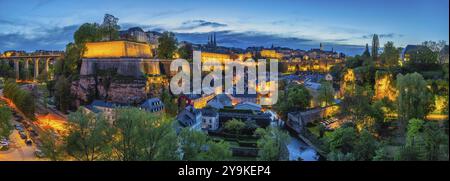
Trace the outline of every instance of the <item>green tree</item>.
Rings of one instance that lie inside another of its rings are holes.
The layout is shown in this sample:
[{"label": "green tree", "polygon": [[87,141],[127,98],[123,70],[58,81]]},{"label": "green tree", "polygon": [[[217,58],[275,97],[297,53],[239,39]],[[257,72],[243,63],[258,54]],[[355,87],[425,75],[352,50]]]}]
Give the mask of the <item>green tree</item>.
[{"label": "green tree", "polygon": [[357,139],[357,135],[355,129],[352,127],[340,127],[325,137],[325,142],[330,152],[337,151],[341,152],[345,154],[353,151],[355,146],[355,140]]},{"label": "green tree", "polygon": [[308,107],[309,107],[310,103],[312,97],[307,89],[302,85],[297,85],[293,86],[290,86],[287,91],[287,93],[280,93],[279,98],[280,96],[279,100],[284,100],[282,101],[278,101],[274,107],[279,112],[281,116],[285,118],[289,112],[295,111],[304,110]]},{"label": "green tree", "polygon": [[327,159],[327,160],[332,161],[356,161],[355,155],[354,154],[349,152],[350,153],[343,153],[339,151],[334,150],[326,155]]},{"label": "green tree", "polygon": [[428,122],[424,124],[423,129],[424,148],[425,152],[424,156],[426,160],[447,160],[449,159],[448,148],[449,141],[448,139],[448,135],[446,135],[444,130],[437,124],[439,123],[432,122]]},{"label": "green tree", "polygon": [[422,127],[423,129],[424,121],[420,119],[412,119],[410,120],[409,120],[407,129],[406,138],[406,143],[409,147],[410,146],[414,145],[416,140],[419,139],[420,139],[420,134]]},{"label": "green tree", "polygon": [[369,58],[370,58],[370,52],[368,44],[366,44],[365,50],[362,55],[363,56]]},{"label": "green tree", "polygon": [[8,138],[11,133],[13,129],[13,125],[11,123],[12,114],[10,109],[8,107],[4,106],[3,108],[1,104],[0,107],[0,138]]},{"label": "green tree", "polygon": [[418,119],[411,119],[409,121],[406,138],[406,144],[399,149],[396,154],[395,159],[398,160],[448,160],[448,135],[446,135],[444,130],[437,123],[433,122],[426,122],[422,120]]},{"label": "green tree", "polygon": [[366,161],[370,161],[374,157],[376,153],[375,152],[377,148],[378,144],[374,137],[370,134],[370,132],[365,129],[360,133],[360,134],[355,146],[355,151],[354,149],[355,157],[359,160]]},{"label": "green tree", "polygon": [[234,119],[227,121],[224,126],[225,130],[226,130],[236,135],[239,135],[246,125],[243,121],[235,119]]},{"label": "green tree", "polygon": [[35,105],[35,100],[33,96],[29,91],[23,90],[19,87],[17,83],[12,79],[8,79],[5,83],[5,87],[3,92],[5,97],[9,98],[23,114],[29,118],[34,119]]},{"label": "green tree", "polygon": [[334,99],[335,91],[331,83],[327,81],[323,82],[318,91],[318,101],[325,104],[325,106],[331,105],[332,104]]},{"label": "green tree", "polygon": [[174,54],[177,49],[176,44],[177,46],[177,40],[174,33],[165,31],[162,35],[158,40],[159,44],[157,50],[157,52],[158,58],[167,59],[172,59]]},{"label": "green tree", "polygon": [[64,144],[58,143],[58,141],[52,133],[51,131],[46,130],[40,134],[41,144],[40,148],[45,157],[49,158],[52,161],[64,160]]},{"label": "green tree", "polygon": [[124,161],[147,160],[176,160],[179,158],[176,152],[177,146],[176,135],[173,129],[173,120],[153,113],[141,110],[137,108],[119,108],[116,113],[116,118],[114,124],[117,131],[114,136],[116,139],[113,145],[116,152],[116,157],[120,160]]},{"label": "green tree", "polygon": [[319,134],[319,138],[322,138],[324,135],[326,131],[326,126],[323,124],[319,124],[318,126]]},{"label": "green tree", "polygon": [[379,45],[380,47],[379,42],[379,38],[377,34],[374,34],[373,37],[372,41],[371,54],[374,62],[376,62],[378,59],[378,55]]},{"label": "green tree", "polygon": [[420,154],[418,150],[415,147],[406,145],[401,147],[395,152],[394,159],[396,161],[420,161]]},{"label": "green tree", "polygon": [[202,150],[206,145],[207,141],[207,137],[205,133],[199,131],[191,130],[188,128],[183,128],[180,133],[179,135],[180,139],[181,150],[183,151],[182,156],[183,154],[183,160],[200,160],[199,155],[198,153],[202,151]]},{"label": "green tree", "polygon": [[68,79],[63,76],[60,76],[57,80],[55,84],[55,102],[58,108],[63,112],[65,112],[70,109],[71,103],[72,98],[70,90],[70,84]]},{"label": "green tree", "polygon": [[181,149],[182,150],[183,160],[194,161],[214,161],[229,160],[232,155],[230,145],[224,141],[220,141],[216,142],[210,139],[205,133],[187,128],[181,130],[179,137]]},{"label": "green tree", "polygon": [[343,115],[351,116],[355,122],[362,121],[367,117],[372,115],[372,114],[371,99],[373,96],[373,92],[370,87],[366,87],[356,86],[355,88],[355,92],[353,95],[347,94],[345,96],[341,103],[341,111]]},{"label": "green tree", "polygon": [[100,26],[96,23],[84,23],[84,24],[80,26],[74,34],[74,40],[76,45],[80,47],[80,46],[83,47],[85,43],[90,42],[94,42],[101,41],[102,37],[102,34]]},{"label": "green tree", "polygon": [[415,51],[410,54],[410,62],[414,64],[420,64],[418,65],[425,64],[432,64],[437,63],[438,59],[438,53],[436,52],[434,52],[429,48],[425,46],[421,46]]},{"label": "green tree", "polygon": [[16,106],[23,112],[23,114],[29,118],[34,119],[35,107],[35,99],[31,93],[31,92],[23,90],[21,90],[20,92],[19,90],[19,95],[17,99],[15,102]]},{"label": "green tree", "polygon": [[176,116],[178,112],[177,113],[178,107],[177,109],[177,104],[174,102],[176,97],[170,94],[169,90],[163,90],[161,95],[161,99],[164,104],[164,109],[165,113],[169,115],[170,116]]},{"label": "green tree", "polygon": [[422,43],[422,45],[427,47],[434,52],[440,52],[445,45],[446,45],[446,41],[445,40],[441,40],[437,42],[433,41],[426,41]]},{"label": "green tree", "polygon": [[112,40],[117,40],[119,37],[119,32],[120,27],[118,24],[119,19],[109,14],[105,14],[103,23],[101,25],[101,31],[104,39],[111,41]]},{"label": "green tree", "polygon": [[110,125],[105,118],[101,115],[96,115],[93,113],[84,111],[84,109],[80,107],[76,112],[69,114],[69,133],[65,140],[66,150],[69,156],[73,157],[76,160],[85,161],[106,160],[110,159],[112,153],[112,149],[111,144],[113,137],[113,130]]},{"label": "green tree", "polygon": [[188,43],[183,46],[182,46],[178,49],[178,53],[180,57],[181,58],[187,60],[192,60],[193,58],[193,48],[191,44]]},{"label": "green tree", "polygon": [[14,78],[15,77],[15,73],[13,67],[11,66],[10,65],[8,61],[4,60],[0,60],[0,77],[10,78]]},{"label": "green tree", "polygon": [[230,148],[230,144],[227,142],[223,141],[215,142],[211,140],[210,139],[207,143],[207,147],[205,152],[201,152],[200,155],[201,160],[208,161],[225,161],[230,160],[232,156],[232,152]]},{"label": "green tree", "polygon": [[280,128],[275,128],[267,127],[266,129],[258,128],[256,132],[262,137],[257,141],[257,146],[259,149],[259,155],[258,160],[265,161],[271,161],[288,160],[288,156],[289,156],[287,148],[287,144],[289,143],[290,139],[289,135],[285,132],[279,129]]},{"label": "green tree", "polygon": [[398,93],[397,100],[398,116],[401,130],[405,130],[406,122],[407,121],[413,118],[423,119],[433,108],[433,98],[429,92],[426,82],[420,74],[416,73],[412,73],[404,75],[400,74],[397,75],[397,87]]},{"label": "green tree", "polygon": [[[70,43],[66,45],[66,49],[65,53],[64,58],[61,63],[63,64],[61,65],[57,65],[56,67],[55,74],[60,75],[62,75],[68,77],[72,75],[78,75],[81,63],[81,57],[83,50],[84,45],[81,47],[73,43]],[[60,66],[60,68],[57,67]]]},{"label": "green tree", "polygon": [[380,55],[381,65],[382,66],[390,68],[397,66],[400,58],[400,50],[394,46],[394,43],[390,41],[388,41],[384,46],[383,53]]},{"label": "green tree", "polygon": [[373,158],[371,159],[374,161],[387,161],[391,160],[391,156],[390,158],[386,150],[386,149],[387,148],[384,145],[380,146],[376,151],[375,149],[375,154]]}]

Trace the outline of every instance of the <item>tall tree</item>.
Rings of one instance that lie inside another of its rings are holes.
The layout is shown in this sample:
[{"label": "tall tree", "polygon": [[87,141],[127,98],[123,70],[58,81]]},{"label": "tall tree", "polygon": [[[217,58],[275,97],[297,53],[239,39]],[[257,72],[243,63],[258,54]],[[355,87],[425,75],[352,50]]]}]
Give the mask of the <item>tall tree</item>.
[{"label": "tall tree", "polygon": [[12,114],[10,109],[8,107],[0,105],[0,138],[8,138],[11,133],[13,129],[13,125],[11,123]]},{"label": "tall tree", "polygon": [[384,47],[383,52],[380,57],[381,62],[381,66],[391,68],[397,66],[400,57],[400,53],[399,49],[395,47],[393,42],[389,41],[384,45]]},{"label": "tall tree", "polygon": [[379,45],[380,47],[379,42],[379,38],[377,34],[374,34],[373,37],[372,41],[371,54],[374,61],[374,62],[378,60],[378,55]]},{"label": "tall tree", "polygon": [[193,58],[193,48],[191,44],[190,43],[186,43],[183,47],[182,45],[178,50],[178,53],[180,57],[181,58],[187,60],[192,60]]},{"label": "tall tree", "polygon": [[50,130],[46,130],[40,134],[41,144],[40,148],[45,157],[46,157],[52,161],[64,160],[64,147],[65,145],[58,142],[54,135]]},{"label": "tall tree", "polygon": [[285,100],[283,101],[278,101],[275,106],[275,109],[284,117],[286,117],[288,112],[303,110],[310,106],[310,102],[312,97],[307,89],[302,85],[293,85],[295,86],[290,86],[286,92],[287,93],[280,93],[279,98],[280,96],[279,100]]},{"label": "tall tree", "polygon": [[176,111],[178,110],[177,105],[175,102],[175,96],[171,95],[169,90],[164,89],[162,92],[161,96],[161,100],[164,104],[164,109],[165,113],[169,115],[170,116],[176,116],[178,112]]},{"label": "tall tree", "polygon": [[28,91],[26,90],[22,90],[19,86],[15,81],[14,79],[8,79],[5,83],[4,91],[3,92],[5,97],[9,98],[16,106],[19,110],[23,112],[23,114],[29,118],[34,119],[35,107],[35,99],[32,94]]},{"label": "tall tree", "polygon": [[432,122],[428,122],[423,125],[423,130],[424,148],[425,152],[424,156],[426,160],[448,160],[449,158],[449,148],[448,150],[449,144],[449,139],[448,134],[445,134],[445,131],[440,127],[438,123]]},{"label": "tall tree", "polygon": [[366,44],[365,50],[362,55],[362,56],[366,57],[370,57],[370,52],[368,44]]},{"label": "tall tree", "polygon": [[70,109],[71,103],[72,98],[70,90],[70,84],[68,79],[63,76],[60,76],[57,80],[55,84],[55,102],[57,106],[61,111],[65,112]]},{"label": "tall tree", "polygon": [[438,42],[432,41],[426,41],[422,43],[422,45],[428,47],[431,51],[436,52],[440,52],[445,45],[446,45],[446,41],[442,40]]},{"label": "tall tree", "polygon": [[405,130],[406,122],[407,121],[413,118],[423,119],[433,108],[433,98],[430,93],[427,87],[427,83],[420,74],[416,73],[411,73],[406,75],[398,74],[397,77],[397,86],[398,94],[397,98],[398,116],[401,130]]},{"label": "tall tree", "polygon": [[288,160],[288,156],[289,156],[287,148],[287,144],[289,143],[290,139],[289,135],[285,132],[279,129],[280,128],[275,128],[267,127],[266,129],[258,128],[256,132],[262,137],[257,141],[257,146],[260,150],[259,151],[259,155],[258,160],[265,161],[273,161]]},{"label": "tall tree", "polygon": [[119,37],[119,32],[120,27],[118,24],[119,19],[109,14],[105,14],[103,24],[102,22],[101,26],[103,37],[104,39],[109,40],[117,40]]},{"label": "tall tree", "polygon": [[416,49],[418,50],[414,52],[410,55],[410,59],[411,63],[418,64],[432,64],[437,63],[438,59],[438,52],[435,52],[433,51],[429,48],[425,46],[423,46]]},{"label": "tall tree", "polygon": [[90,112],[86,112],[83,108],[79,108],[76,112],[69,114],[69,133],[65,140],[67,154],[77,160],[84,161],[106,160],[110,159],[112,151],[111,144],[113,140],[113,130],[110,125],[105,118],[101,115],[96,115]]},{"label": "tall tree", "polygon": [[332,152],[340,152],[345,154],[353,151],[355,146],[355,141],[357,138],[356,130],[352,127],[340,127],[324,138],[326,144],[329,151]]},{"label": "tall tree", "polygon": [[331,105],[333,102],[334,97],[335,93],[335,91],[331,83],[327,81],[326,81],[322,83],[318,91],[318,101],[325,104],[325,106]]},{"label": "tall tree", "polygon": [[83,46],[85,43],[90,42],[94,42],[101,41],[102,37],[101,27],[96,23],[85,23],[81,25],[74,34],[74,40],[76,45],[79,46]]},{"label": "tall tree", "polygon": [[162,35],[158,40],[159,44],[157,51],[158,58],[169,59],[173,58],[173,56],[177,48],[176,46],[177,44],[177,40],[174,33],[165,31]]},{"label": "tall tree", "polygon": [[198,153],[202,151],[202,147],[203,149],[206,145],[207,141],[207,136],[202,132],[191,130],[189,128],[185,128],[183,129],[182,129],[179,136],[180,138],[180,142],[183,158],[183,160],[200,160]]},{"label": "tall tree", "polygon": [[358,139],[355,145],[355,150],[354,148],[355,155],[358,160],[366,161],[370,161],[375,156],[375,152],[377,148],[377,143],[375,139],[370,133],[370,132],[365,129],[360,133],[360,134]]},{"label": "tall tree", "polygon": [[179,158],[176,152],[177,148],[176,134],[175,133],[172,126],[172,119],[162,117],[153,113],[141,110],[137,108],[119,108],[116,113],[116,118],[114,124],[117,131],[115,135],[118,138],[113,145],[116,152],[116,157],[120,160],[124,161],[147,160],[175,160]]}]

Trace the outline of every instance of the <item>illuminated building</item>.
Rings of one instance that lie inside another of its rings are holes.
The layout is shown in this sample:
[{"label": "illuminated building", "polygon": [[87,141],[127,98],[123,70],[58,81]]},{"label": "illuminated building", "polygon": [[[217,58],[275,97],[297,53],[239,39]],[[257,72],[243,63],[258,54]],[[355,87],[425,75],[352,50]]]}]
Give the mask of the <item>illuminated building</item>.
[{"label": "illuminated building", "polygon": [[153,57],[153,53],[152,53],[150,45],[144,43],[140,43],[125,41],[109,41],[105,42],[94,42],[86,43],[86,50],[83,55],[83,58],[149,58]]},{"label": "illuminated building", "polygon": [[227,54],[220,53],[206,52],[201,52],[201,60],[202,62],[206,62],[208,60],[216,60],[222,63],[224,63],[231,60],[231,55]]},{"label": "illuminated building", "polygon": [[[90,103],[89,97],[95,96],[98,98],[108,97],[107,101],[125,104],[137,104],[143,102],[148,97],[152,97],[159,96],[163,87],[168,85],[167,77],[171,75],[170,68],[171,60],[156,59],[152,58],[153,54],[150,45],[145,43],[141,43],[126,41],[110,41],[106,42],[92,42],[86,44],[87,51],[84,52],[80,71],[80,78],[70,89],[76,97],[79,103]],[[101,90],[98,95],[91,95],[97,89]],[[105,86],[104,81],[109,81],[107,88]]]},{"label": "illuminated building", "polygon": [[279,53],[275,50],[271,50],[265,49],[260,51],[260,55],[264,58],[270,58],[281,59],[283,58],[283,54]]},{"label": "illuminated building", "polygon": [[252,53],[250,52],[245,52],[247,53],[243,53],[237,54],[237,56],[240,61],[244,61],[253,57]]}]

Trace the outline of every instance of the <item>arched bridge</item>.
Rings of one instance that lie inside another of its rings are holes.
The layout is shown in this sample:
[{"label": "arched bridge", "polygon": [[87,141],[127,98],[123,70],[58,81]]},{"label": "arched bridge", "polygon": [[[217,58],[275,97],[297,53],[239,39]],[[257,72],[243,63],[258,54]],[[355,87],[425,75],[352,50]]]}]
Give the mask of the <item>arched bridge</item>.
[{"label": "arched bridge", "polygon": [[40,54],[35,54],[31,53],[33,54],[22,54],[16,55],[0,54],[0,60],[9,60],[14,61],[14,66],[16,79],[19,79],[19,60],[24,60],[25,62],[24,67],[27,71],[29,67],[29,63],[31,60],[34,64],[34,80],[35,78],[36,80],[39,75],[39,61],[44,60],[45,62],[45,66],[43,71],[48,74],[49,65],[50,61],[55,61],[62,58],[65,55],[62,53]]}]

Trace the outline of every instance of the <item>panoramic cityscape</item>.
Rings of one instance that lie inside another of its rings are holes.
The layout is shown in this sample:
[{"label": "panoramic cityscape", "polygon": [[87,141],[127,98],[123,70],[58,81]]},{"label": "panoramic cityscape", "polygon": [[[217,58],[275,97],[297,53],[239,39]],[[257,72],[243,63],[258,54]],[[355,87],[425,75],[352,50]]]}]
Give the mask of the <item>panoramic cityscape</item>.
[{"label": "panoramic cityscape", "polygon": [[0,161],[449,161],[448,113],[449,79],[449,2],[445,0],[411,0],[408,10],[400,10],[406,1],[382,1],[376,5],[365,1],[234,1],[224,2],[196,1],[189,3],[182,1],[95,1],[91,3],[79,3],[72,1],[31,1],[22,4],[12,1],[1,1],[0,24]]}]

